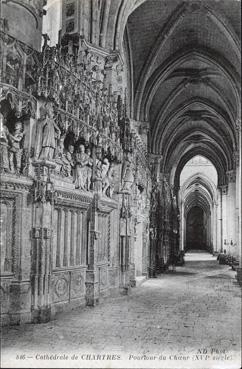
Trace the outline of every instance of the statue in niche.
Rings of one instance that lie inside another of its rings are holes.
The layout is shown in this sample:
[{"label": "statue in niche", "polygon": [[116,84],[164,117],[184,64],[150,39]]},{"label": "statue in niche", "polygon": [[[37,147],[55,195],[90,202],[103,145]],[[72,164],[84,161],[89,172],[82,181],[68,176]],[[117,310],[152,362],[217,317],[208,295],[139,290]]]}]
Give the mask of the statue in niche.
[{"label": "statue in niche", "polygon": [[137,210],[138,212],[142,212],[144,207],[143,191],[143,187],[139,185],[137,187]]},{"label": "statue in niche", "polygon": [[101,193],[102,191],[102,175],[103,171],[102,164],[102,152],[101,147],[98,147],[96,151],[96,157],[94,162],[93,160],[94,169],[95,167],[93,182],[94,180],[94,190]]},{"label": "statue in niche", "polygon": [[65,164],[67,164],[67,162],[64,151],[64,136],[63,136],[59,139],[55,154],[55,158],[54,158],[57,165],[57,166],[56,170],[58,174],[62,174],[65,175]]},{"label": "statue in niche", "polygon": [[109,166],[109,168],[105,176],[102,181],[102,188],[103,194],[107,195],[108,197],[112,198],[113,193],[115,184],[116,183],[118,178],[117,173],[117,171],[115,165],[111,163]]},{"label": "statue in niche", "polygon": [[107,188],[106,185],[104,185],[106,179],[108,183],[108,173],[110,165],[109,160],[106,158],[104,158],[101,168],[102,184],[102,189],[103,193],[105,193]]},{"label": "statue in niche", "polygon": [[10,171],[19,174],[21,169],[21,163],[23,150],[21,146],[22,141],[24,136],[22,122],[16,121],[15,126],[14,133],[12,134],[8,133],[9,145],[9,161]]},{"label": "statue in niche", "polygon": [[74,147],[73,145],[69,145],[67,151],[65,153],[65,157],[66,159],[65,164],[65,169],[67,177],[68,177],[72,176],[74,165],[73,155],[74,153]]},{"label": "statue in niche", "polygon": [[87,190],[89,191],[91,188],[92,176],[93,164],[93,160],[91,156],[91,151],[88,147],[86,150],[86,154],[87,154],[89,158],[87,166]]},{"label": "statue in niche", "polygon": [[54,120],[54,115],[53,108],[52,104],[47,104],[46,109],[47,113],[43,122],[42,123],[42,145],[41,143],[42,148],[40,154],[39,159],[51,160],[53,159],[55,150],[57,145],[56,146],[56,141],[59,139],[60,135],[60,130]]},{"label": "statue in niche", "polygon": [[134,178],[133,171],[132,167],[131,158],[132,157],[128,156],[124,164],[123,175],[123,184],[122,191],[125,191],[130,192],[131,190],[131,188],[134,182]]},{"label": "statue in niche", "polygon": [[85,148],[83,144],[80,144],[78,150],[75,155],[75,187],[84,190],[86,190],[87,186],[87,166],[90,160],[89,156],[85,153]]},{"label": "statue in niche", "polygon": [[9,132],[7,127],[4,123],[4,118],[2,114],[0,112],[0,166],[1,170],[5,172],[9,172],[9,166],[8,147],[8,138]]}]

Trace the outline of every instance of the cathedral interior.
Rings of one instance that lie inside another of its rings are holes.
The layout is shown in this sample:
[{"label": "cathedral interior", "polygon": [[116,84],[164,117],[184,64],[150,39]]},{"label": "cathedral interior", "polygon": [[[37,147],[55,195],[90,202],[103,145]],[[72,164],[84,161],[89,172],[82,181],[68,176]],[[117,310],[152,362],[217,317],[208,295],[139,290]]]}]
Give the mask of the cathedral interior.
[{"label": "cathedral interior", "polygon": [[1,321],[3,325],[49,322],[57,313],[74,311],[78,307],[95,306],[101,301],[108,305],[108,298],[114,296],[126,296],[143,282],[148,284],[154,278],[166,278],[172,266],[186,264],[186,255],[205,253],[218,259],[215,263],[231,265],[235,283],[241,284],[241,247],[242,243],[241,198],[240,7],[240,1],[233,0],[3,0],[1,4],[0,21],[1,64],[0,75],[0,109],[1,115],[0,160],[1,180],[0,184],[1,218]]}]

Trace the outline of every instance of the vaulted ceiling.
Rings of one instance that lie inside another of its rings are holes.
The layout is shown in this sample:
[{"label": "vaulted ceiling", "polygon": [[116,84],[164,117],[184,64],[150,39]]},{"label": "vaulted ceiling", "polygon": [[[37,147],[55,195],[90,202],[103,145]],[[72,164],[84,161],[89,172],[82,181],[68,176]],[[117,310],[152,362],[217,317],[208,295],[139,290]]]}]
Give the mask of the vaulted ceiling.
[{"label": "vaulted ceiling", "polygon": [[150,128],[149,151],[163,156],[162,170],[169,173],[175,168],[182,167],[194,154],[206,156],[215,166],[219,175],[219,184],[227,182],[225,172],[234,168],[233,156],[238,147],[236,135],[236,122],[240,117],[240,2],[236,0],[189,0],[185,1],[177,0],[140,0],[133,3],[133,10],[127,19],[124,37],[130,60],[131,98],[133,102],[133,118],[139,121],[149,121]]},{"label": "vaulted ceiling", "polygon": [[216,191],[215,185],[211,181],[211,179],[202,173],[197,173],[188,178],[183,185],[181,189],[181,198],[183,199],[184,203],[185,217],[192,207],[197,206],[201,207],[206,214],[210,213],[214,204],[217,202]]}]

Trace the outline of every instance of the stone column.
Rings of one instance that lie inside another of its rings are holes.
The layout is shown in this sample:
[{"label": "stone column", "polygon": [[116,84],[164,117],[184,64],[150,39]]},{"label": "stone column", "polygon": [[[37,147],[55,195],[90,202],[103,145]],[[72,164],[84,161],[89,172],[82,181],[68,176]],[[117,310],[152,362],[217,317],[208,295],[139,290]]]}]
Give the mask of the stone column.
[{"label": "stone column", "polygon": [[238,210],[238,237],[237,235],[238,243],[239,265],[237,269],[237,275],[236,277],[241,286],[242,284],[242,196],[241,192],[242,184],[242,150],[241,145],[242,147],[241,130],[241,122],[239,119],[236,123],[237,132],[238,138],[238,144],[239,150],[237,156],[237,177],[238,175],[237,182],[237,188]]},{"label": "stone column", "polygon": [[217,212],[218,214],[218,205],[214,200],[213,203],[212,216],[212,220],[213,238],[213,253],[218,253],[219,249],[218,240],[219,240],[218,235],[219,222]]},{"label": "stone column", "polygon": [[121,289],[124,293],[128,292],[130,284],[130,264],[131,228],[131,219],[130,198],[131,194],[124,191],[120,193],[121,198],[120,200],[121,204],[120,215],[120,258],[121,276],[120,285]]},{"label": "stone column", "polygon": [[223,251],[223,243],[222,218],[222,194],[220,186],[217,190],[218,203],[217,212],[217,243],[218,245],[217,250],[219,253]]},{"label": "stone column", "polygon": [[229,250],[228,250],[230,254],[234,254],[235,250],[233,245],[235,244],[236,236],[235,232],[236,224],[236,202],[235,204],[236,196],[236,170],[232,170],[227,172],[228,186],[226,216],[227,214],[227,233],[229,246]]},{"label": "stone column", "polygon": [[185,235],[184,237],[185,226],[184,221],[185,223],[184,210],[184,201],[181,201],[181,208],[180,212],[181,216],[180,223],[180,251],[184,251],[184,247]]},{"label": "stone column", "polygon": [[[228,187],[227,185],[223,185],[220,189],[221,189],[221,216],[222,222],[221,220],[222,226],[222,240],[221,251],[223,252],[226,248],[225,243],[228,242],[227,225],[227,199]],[[227,253],[227,250],[226,251]]]},{"label": "stone column", "polygon": [[31,278],[32,300],[32,323],[40,323],[49,321],[51,317],[51,304],[50,283],[52,270],[51,259],[52,222],[52,218],[54,194],[53,185],[50,180],[50,176],[51,170],[55,167],[55,163],[44,161],[33,162],[36,173],[36,179],[34,186],[34,192],[33,196],[34,204],[33,209],[34,213],[33,218],[32,239],[31,262]]}]

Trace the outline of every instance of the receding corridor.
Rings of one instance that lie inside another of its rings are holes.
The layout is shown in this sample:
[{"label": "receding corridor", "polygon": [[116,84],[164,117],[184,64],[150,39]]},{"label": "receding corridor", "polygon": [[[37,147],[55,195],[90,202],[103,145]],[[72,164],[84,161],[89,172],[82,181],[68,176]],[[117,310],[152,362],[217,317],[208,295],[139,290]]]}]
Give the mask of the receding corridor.
[{"label": "receding corridor", "polygon": [[[3,327],[3,367],[11,366],[11,363],[4,362],[4,356],[10,353],[12,358],[21,353],[34,358],[36,354],[56,353],[61,354],[74,352],[78,356],[78,360],[71,362],[65,359],[65,365],[72,367],[90,367],[95,362],[90,360],[85,361],[86,353],[120,355],[121,360],[112,360],[112,367],[134,367],[181,368],[187,363],[186,368],[194,368],[194,359],[196,363],[196,368],[239,368],[240,336],[240,320],[238,311],[241,307],[241,294],[240,289],[234,278],[235,274],[228,265],[219,265],[215,257],[210,254],[201,252],[186,253],[184,266],[147,281],[137,288],[132,288],[128,296],[118,297],[109,299],[94,308],[87,307],[68,313],[58,315],[56,319],[46,324],[9,327]],[[63,361],[47,360],[28,359],[15,361],[18,365],[28,367],[33,360],[35,367],[57,367]],[[207,350],[209,365],[205,367],[205,353],[202,358],[194,355],[199,354],[198,349]],[[104,360],[102,364],[95,361],[96,367],[108,367],[108,361]],[[179,356],[183,356],[183,364],[179,365]],[[124,360],[128,360],[129,364],[124,365]],[[159,360],[162,354],[166,359]]]},{"label": "receding corridor", "polygon": [[241,45],[241,5],[238,0],[0,0],[0,178],[0,284],[1,368],[70,368],[237,369],[241,367],[242,206]]}]

